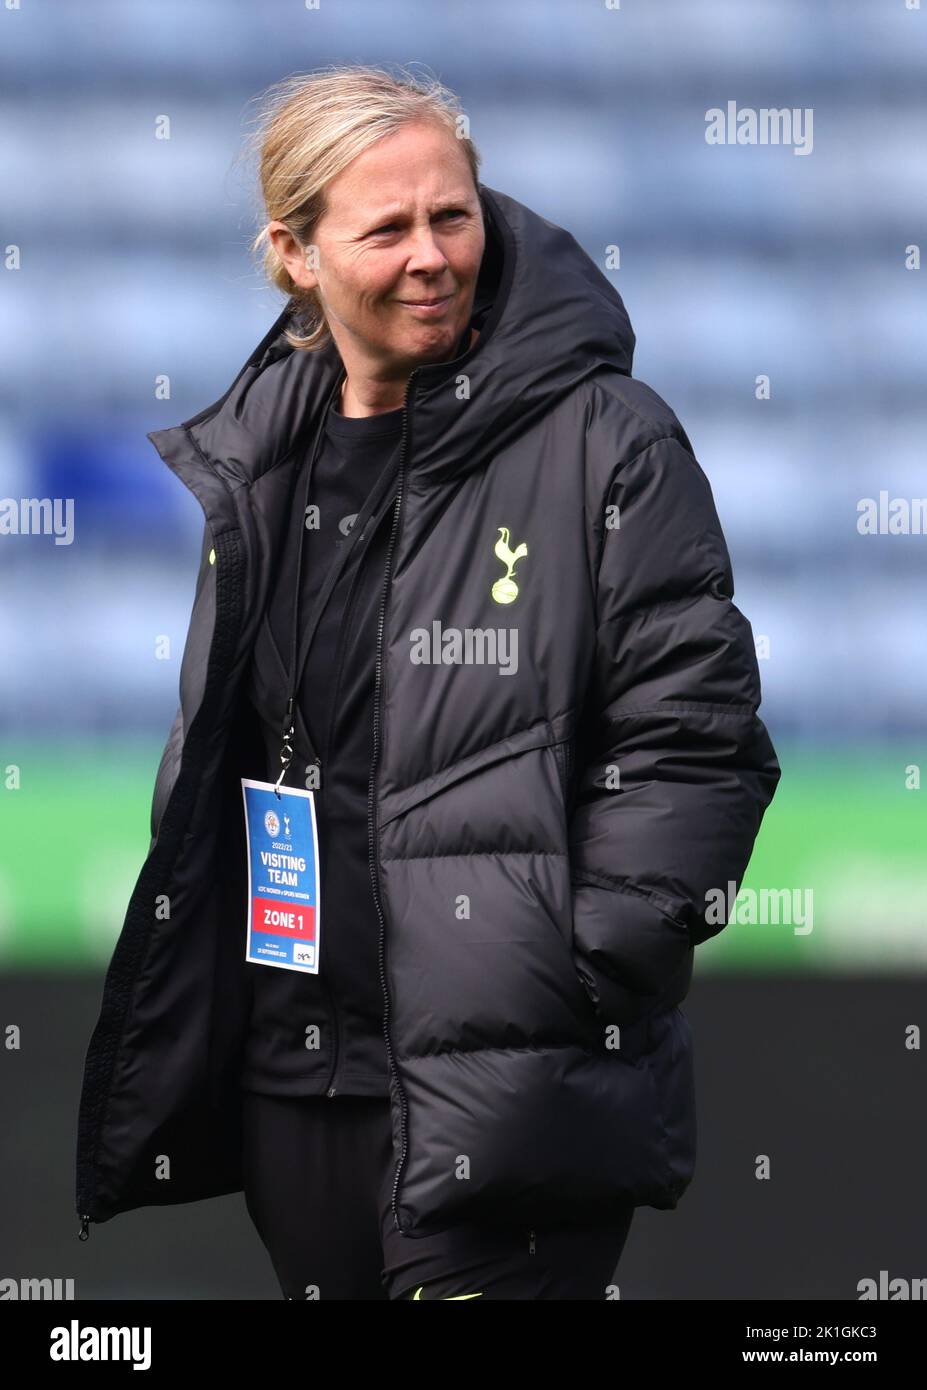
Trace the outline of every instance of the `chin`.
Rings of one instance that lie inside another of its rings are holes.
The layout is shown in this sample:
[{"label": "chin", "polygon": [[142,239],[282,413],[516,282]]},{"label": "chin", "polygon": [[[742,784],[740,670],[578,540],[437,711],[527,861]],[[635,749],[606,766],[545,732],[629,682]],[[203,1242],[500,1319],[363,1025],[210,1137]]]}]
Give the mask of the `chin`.
[{"label": "chin", "polygon": [[464,331],[463,326],[452,328],[442,326],[433,328],[429,332],[420,334],[411,348],[412,355],[419,356],[424,360],[430,357],[440,357],[450,352]]}]

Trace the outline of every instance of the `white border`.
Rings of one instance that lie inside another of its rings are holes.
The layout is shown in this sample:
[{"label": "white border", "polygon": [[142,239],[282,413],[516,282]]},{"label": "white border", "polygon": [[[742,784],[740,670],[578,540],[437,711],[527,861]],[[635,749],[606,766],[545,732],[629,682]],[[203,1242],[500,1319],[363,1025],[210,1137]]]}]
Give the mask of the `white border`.
[{"label": "white border", "polygon": [[301,974],[320,974],[321,938],[321,891],[318,831],[314,790],[281,786],[279,799],[283,801],[283,795],[308,798],[310,803],[314,857],[314,880],[316,893],[315,916],[316,955],[314,968],[273,961],[257,961],[248,957],[251,931],[252,887],[250,829],[246,788],[266,790],[273,792],[276,784],[249,778],[240,778],[242,792],[246,839],[246,852],[248,872],[248,891],[246,905],[246,946],[245,963],[264,967],[278,968]]}]

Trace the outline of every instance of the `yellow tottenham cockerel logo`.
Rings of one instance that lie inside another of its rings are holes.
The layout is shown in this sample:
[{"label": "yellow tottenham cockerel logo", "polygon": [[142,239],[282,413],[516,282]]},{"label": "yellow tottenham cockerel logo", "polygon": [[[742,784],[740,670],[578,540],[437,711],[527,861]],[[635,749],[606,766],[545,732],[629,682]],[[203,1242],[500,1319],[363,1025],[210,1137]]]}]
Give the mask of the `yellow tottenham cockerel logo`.
[{"label": "yellow tottenham cockerel logo", "polygon": [[[482,1292],[455,1296],[450,1296],[446,1299],[442,1299],[438,1301],[455,1301],[465,1299],[469,1299],[482,1296]],[[413,1295],[411,1300],[425,1301],[421,1298],[423,1286],[419,1286],[418,1290]]]},{"label": "yellow tottenham cockerel logo", "polygon": [[500,538],[495,544],[494,553],[506,568],[506,574],[494,583],[491,591],[493,599],[500,604],[508,604],[514,601],[518,593],[518,587],[512,578],[516,562],[528,554],[528,548],[525,542],[520,543],[514,551],[509,546],[509,528],[499,527]]}]

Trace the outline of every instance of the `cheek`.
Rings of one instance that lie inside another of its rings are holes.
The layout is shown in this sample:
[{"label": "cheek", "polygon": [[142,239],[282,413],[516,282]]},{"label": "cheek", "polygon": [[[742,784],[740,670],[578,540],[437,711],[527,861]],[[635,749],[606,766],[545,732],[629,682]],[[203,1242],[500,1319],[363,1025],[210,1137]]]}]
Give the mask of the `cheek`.
[{"label": "cheek", "polygon": [[379,317],[392,311],[396,306],[392,301],[394,277],[389,274],[384,274],[378,270],[365,276],[360,282],[357,291],[358,299],[365,313]]},{"label": "cheek", "polygon": [[485,243],[480,237],[471,242],[462,252],[459,264],[461,273],[472,279],[476,279],[482,259]]},{"label": "cheek", "polygon": [[388,295],[402,273],[402,265],[392,263],[389,257],[382,253],[361,256],[352,267],[351,274],[358,291],[373,301],[380,301]]},{"label": "cheek", "polygon": [[383,266],[375,263],[373,259],[361,257],[343,260],[338,270],[334,290],[344,310],[369,315],[383,309],[385,296],[389,281]]}]

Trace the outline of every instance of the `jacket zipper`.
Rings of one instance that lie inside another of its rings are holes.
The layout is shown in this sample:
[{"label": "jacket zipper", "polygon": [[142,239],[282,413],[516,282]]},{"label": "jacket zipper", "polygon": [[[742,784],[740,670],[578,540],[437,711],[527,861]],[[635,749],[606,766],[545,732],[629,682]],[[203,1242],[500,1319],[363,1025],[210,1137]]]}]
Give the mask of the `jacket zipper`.
[{"label": "jacket zipper", "polygon": [[[328,1009],[334,1023],[333,1062],[324,1094],[328,1098],[333,1097],[337,1092],[333,1083],[339,1060],[341,1036],[341,1022],[327,974],[320,972],[319,977],[323,992],[328,1002]],[[293,702],[292,698],[288,703],[284,728],[293,731]],[[309,746],[312,751],[311,760],[321,772],[322,760],[312,747],[311,740]],[[318,791],[321,792],[321,776]]]},{"label": "jacket zipper", "polygon": [[[340,1059],[342,1024],[328,972],[320,972],[319,976],[334,1024],[333,1059],[325,1091],[325,1098],[332,1098],[338,1093],[334,1082]],[[284,737],[294,732],[293,721],[293,709],[299,693],[295,690],[288,701],[286,718],[284,724]],[[306,729],[310,759],[319,769],[319,794],[322,789],[321,771],[322,761]],[[323,447],[324,422],[316,433],[312,459],[308,467],[312,468]],[[338,394],[337,383],[332,389],[322,418],[323,423]],[[326,756],[326,766],[330,750],[331,720],[327,731]],[[300,542],[300,549],[305,544],[304,535]],[[273,635],[270,631],[270,638],[273,643]],[[297,594],[295,601],[300,601]]]},{"label": "jacket zipper", "polygon": [[395,1229],[402,1233],[397,1208],[397,1194],[407,1150],[407,1099],[393,1052],[389,1029],[390,1004],[385,969],[385,924],[379,890],[379,863],[376,845],[375,808],[375,789],[379,749],[380,695],[383,631],[391,561],[401,510],[404,466],[410,415],[411,385],[418,369],[413,369],[407,381],[403,412],[403,430],[400,448],[397,494],[387,554],[377,630],[374,706],[374,743],[368,791],[368,847],[373,891],[380,927],[378,950],[380,980],[384,1001],[383,1025],[389,1065],[400,1097],[400,1126],[401,1148],[395,1171],[391,1199],[391,1207]]},{"label": "jacket zipper", "polygon": [[337,1093],[337,1089],[333,1083],[340,1059],[341,1043],[341,1018],[327,977],[322,980],[325,993],[329,1003],[330,1011],[334,1020],[334,1058],[325,1093],[326,1098],[333,1098]]},{"label": "jacket zipper", "polygon": [[[326,734],[326,764],[330,754],[335,715],[343,671],[346,648],[345,638],[349,627],[351,614],[356,595],[357,581],[363,557],[360,557],[353,576],[339,631],[339,647],[336,677]],[[335,1036],[334,1059],[325,1094],[327,1098],[332,1098],[338,1093],[334,1083],[340,1058],[342,1029],[340,1016],[334,996],[334,989],[329,987],[328,978],[323,981],[333,1017],[335,1021]]]},{"label": "jacket zipper", "polygon": [[[336,676],[326,733],[326,766],[331,750],[331,745],[347,647],[346,640],[357,595],[359,576],[365,557],[361,553],[355,567],[340,625],[337,655]],[[322,980],[335,1024],[334,1059],[325,1093],[326,1098],[332,1098],[339,1092],[334,1084],[340,1059],[342,1035],[341,1017],[337,1007],[334,987],[328,983],[331,977],[329,971],[329,977]],[[315,761],[320,764],[320,759],[316,757]],[[375,531],[380,526],[377,521]]]}]

